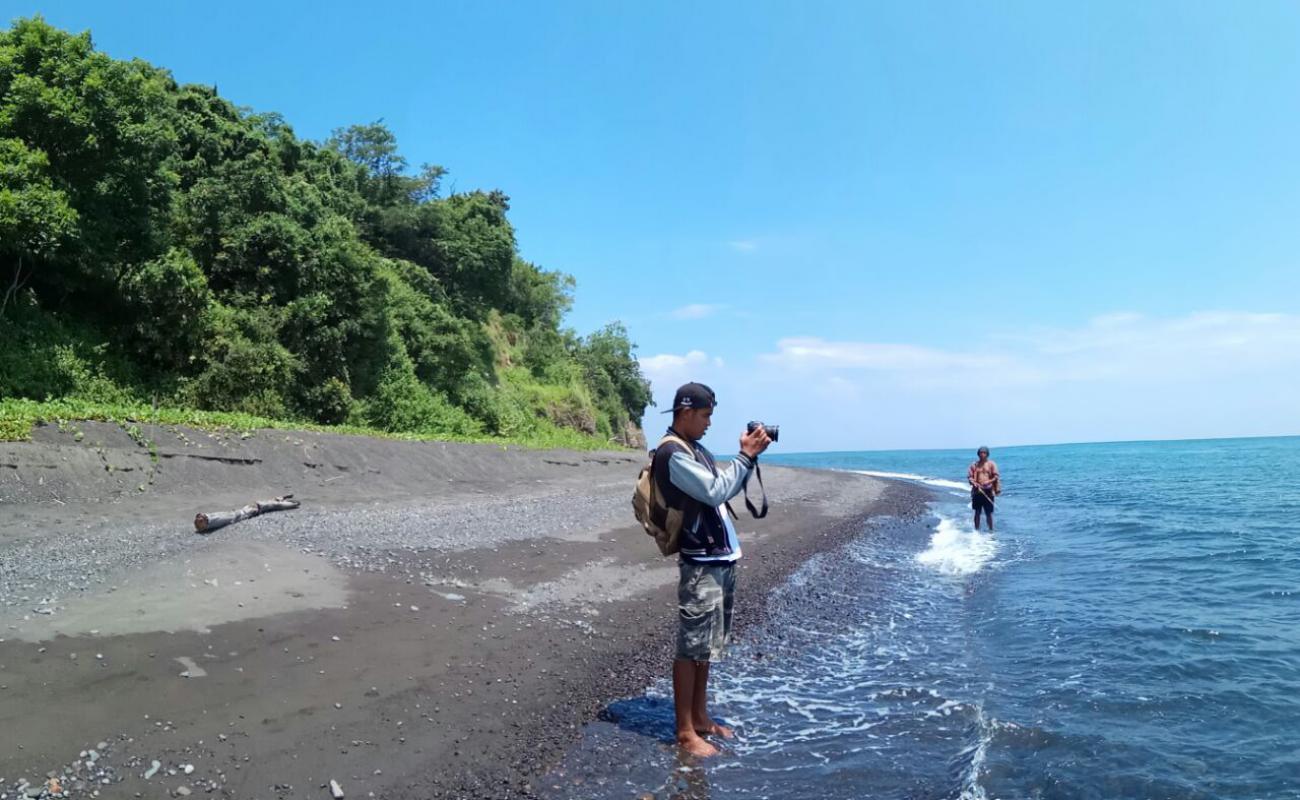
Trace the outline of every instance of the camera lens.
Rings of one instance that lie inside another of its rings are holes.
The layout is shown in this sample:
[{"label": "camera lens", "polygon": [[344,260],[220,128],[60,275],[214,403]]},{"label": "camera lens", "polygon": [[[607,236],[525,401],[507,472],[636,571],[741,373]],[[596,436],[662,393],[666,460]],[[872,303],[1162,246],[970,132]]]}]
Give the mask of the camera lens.
[{"label": "camera lens", "polygon": [[775,425],[767,424],[757,421],[750,421],[747,425],[747,432],[751,433],[761,425],[769,437],[774,442],[778,441],[779,434],[779,426]]}]

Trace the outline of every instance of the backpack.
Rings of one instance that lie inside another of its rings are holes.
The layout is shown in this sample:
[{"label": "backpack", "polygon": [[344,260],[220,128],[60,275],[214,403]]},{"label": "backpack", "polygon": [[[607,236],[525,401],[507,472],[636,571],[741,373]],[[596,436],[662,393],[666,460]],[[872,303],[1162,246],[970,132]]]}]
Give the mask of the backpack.
[{"label": "backpack", "polygon": [[679,552],[679,538],[683,525],[684,509],[668,508],[659,492],[654,476],[654,459],[659,449],[667,442],[676,442],[692,453],[694,449],[685,441],[675,436],[668,435],[662,438],[655,450],[651,452],[649,462],[640,470],[632,500],[634,515],[642,525],[646,533],[654,538],[661,553],[666,556]]}]

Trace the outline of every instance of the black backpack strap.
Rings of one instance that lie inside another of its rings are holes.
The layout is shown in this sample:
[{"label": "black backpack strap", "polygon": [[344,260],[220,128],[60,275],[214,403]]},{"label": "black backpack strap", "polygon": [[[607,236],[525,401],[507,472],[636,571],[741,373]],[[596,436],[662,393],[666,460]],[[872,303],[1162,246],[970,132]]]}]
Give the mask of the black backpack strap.
[{"label": "black backpack strap", "polygon": [[747,476],[744,486],[745,500],[746,506],[754,518],[761,519],[767,515],[769,507],[761,476],[761,469],[755,461],[753,475],[757,477],[762,496],[761,505],[761,511],[757,509],[749,498],[748,489],[749,477]]}]

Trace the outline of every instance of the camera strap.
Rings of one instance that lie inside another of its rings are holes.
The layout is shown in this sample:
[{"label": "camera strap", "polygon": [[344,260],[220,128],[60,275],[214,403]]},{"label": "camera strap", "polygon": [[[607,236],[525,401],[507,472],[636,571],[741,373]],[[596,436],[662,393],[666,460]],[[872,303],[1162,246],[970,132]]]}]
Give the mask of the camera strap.
[{"label": "camera strap", "polygon": [[753,475],[757,477],[762,497],[761,504],[761,511],[757,509],[749,498],[748,491],[749,476],[747,476],[744,484],[745,502],[746,506],[754,518],[761,519],[767,515],[769,507],[767,498],[761,475],[761,468],[755,462]]}]

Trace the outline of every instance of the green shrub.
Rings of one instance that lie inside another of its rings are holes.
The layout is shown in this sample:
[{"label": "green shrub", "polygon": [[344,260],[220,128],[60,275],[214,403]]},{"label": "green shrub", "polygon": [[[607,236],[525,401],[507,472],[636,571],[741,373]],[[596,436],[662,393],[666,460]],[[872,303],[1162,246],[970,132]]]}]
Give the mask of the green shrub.
[{"label": "green shrub", "polygon": [[404,356],[397,359],[385,371],[375,392],[365,402],[365,417],[370,425],[389,432],[406,432],[430,435],[449,435],[459,437],[470,437],[482,434],[482,426],[465,411],[452,404],[445,396],[434,392],[417,377],[410,359]]},{"label": "green shrub", "polygon": [[185,401],[201,409],[232,411],[270,417],[288,418],[285,398],[298,368],[297,359],[276,340],[277,316],[273,309],[264,307],[256,310],[233,308],[214,303],[204,320],[208,338],[204,342],[203,369],[194,379],[186,383],[182,394]]},{"label": "green shrub", "polygon": [[321,384],[302,389],[300,403],[304,404],[304,409],[311,418],[320,423],[334,425],[341,424],[350,418],[355,403],[348,385],[336,377],[330,377]]},{"label": "green shrub", "polygon": [[164,369],[181,370],[189,367],[189,356],[197,349],[203,330],[204,318],[211,296],[205,275],[189,253],[173,249],[161,257],[144,263],[127,274],[122,281],[122,292],[134,311],[132,317],[133,348],[142,359]]},{"label": "green shrub", "polygon": [[[130,392],[120,387],[103,374],[102,361],[92,362],[80,356],[74,347],[67,345],[59,345],[54,348],[54,371],[56,384],[63,388],[61,395],[97,403],[112,404],[127,403],[135,401]],[[105,345],[93,349],[96,355],[102,355]]]}]

